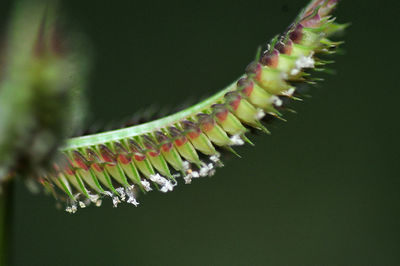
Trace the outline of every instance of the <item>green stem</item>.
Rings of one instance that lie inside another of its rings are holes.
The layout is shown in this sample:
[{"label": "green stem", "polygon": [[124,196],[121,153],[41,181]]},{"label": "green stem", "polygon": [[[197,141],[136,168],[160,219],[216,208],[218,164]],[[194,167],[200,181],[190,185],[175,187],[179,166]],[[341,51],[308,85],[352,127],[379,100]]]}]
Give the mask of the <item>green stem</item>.
[{"label": "green stem", "polygon": [[132,137],[154,131],[157,129],[165,127],[167,125],[171,125],[185,118],[193,115],[207,108],[211,105],[217,102],[218,100],[223,98],[224,94],[236,88],[236,81],[221,91],[199,103],[193,106],[181,111],[166,117],[162,118],[146,123],[126,128],[85,136],[73,138],[68,140],[66,144],[61,150],[68,150],[110,142]]}]

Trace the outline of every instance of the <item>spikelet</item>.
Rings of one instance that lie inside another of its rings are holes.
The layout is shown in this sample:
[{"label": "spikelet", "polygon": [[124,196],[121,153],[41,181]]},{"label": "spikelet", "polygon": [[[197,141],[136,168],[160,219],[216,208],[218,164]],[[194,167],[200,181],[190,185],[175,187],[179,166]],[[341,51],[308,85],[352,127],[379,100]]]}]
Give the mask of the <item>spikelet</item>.
[{"label": "spikelet", "polygon": [[58,199],[67,201],[67,211],[73,213],[79,207],[83,208],[92,203],[100,207],[103,197],[111,197],[114,206],[124,201],[137,206],[137,194],[157,190],[164,192],[172,191],[181,179],[187,184],[198,178],[214,175],[216,168],[223,166],[220,157],[220,150],[235,152],[232,147],[246,143],[252,144],[245,135],[251,128],[270,133],[261,121],[265,115],[283,120],[280,110],[284,110],[282,99],[296,99],[296,88],[294,84],[303,83],[313,84],[315,80],[310,77],[308,71],[322,67],[326,62],[317,58],[317,54],[332,54],[339,43],[326,39],[331,35],[343,29],[345,25],[336,24],[330,14],[338,2],[333,0],[325,1],[319,0],[311,2],[283,34],[273,39],[265,50],[246,69],[246,74],[222,91],[200,103],[177,113],[145,124],[97,134],[70,139],[61,151],[63,158],[55,163],[54,169],[39,178],[39,182]]}]

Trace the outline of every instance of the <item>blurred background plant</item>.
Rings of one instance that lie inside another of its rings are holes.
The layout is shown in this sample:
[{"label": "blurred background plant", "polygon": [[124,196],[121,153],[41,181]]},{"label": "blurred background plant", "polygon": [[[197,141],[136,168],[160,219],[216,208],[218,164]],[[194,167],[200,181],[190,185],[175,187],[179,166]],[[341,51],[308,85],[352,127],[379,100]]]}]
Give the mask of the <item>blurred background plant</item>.
[{"label": "blurred background plant", "polygon": [[[11,190],[13,177],[19,177],[26,182],[32,191],[37,191],[36,177],[49,168],[59,147],[65,138],[71,136],[77,129],[83,118],[84,112],[84,99],[82,91],[85,86],[88,55],[83,56],[79,42],[79,36],[68,31],[60,14],[56,2],[37,0],[33,1],[21,0],[15,2],[3,41],[1,53],[2,57],[0,71],[0,187],[3,191],[1,195],[2,238],[2,245],[3,251],[8,245],[7,235],[13,222],[7,220],[12,216],[7,209],[11,207],[7,201],[12,200]],[[2,251],[3,265],[7,252]]]}]

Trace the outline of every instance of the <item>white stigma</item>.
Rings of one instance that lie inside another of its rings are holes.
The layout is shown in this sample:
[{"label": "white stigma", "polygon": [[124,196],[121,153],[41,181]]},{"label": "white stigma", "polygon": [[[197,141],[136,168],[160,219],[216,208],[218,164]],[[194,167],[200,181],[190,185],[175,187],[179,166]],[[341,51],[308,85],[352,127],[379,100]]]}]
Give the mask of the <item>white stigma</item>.
[{"label": "white stigma", "polygon": [[183,177],[185,178],[183,178],[185,182],[185,184],[191,184],[192,178],[193,177],[189,174],[185,176]]},{"label": "white stigma", "polygon": [[136,199],[134,193],[134,187],[133,185],[128,188],[126,188],[126,193],[128,197],[127,203],[133,204],[135,207],[139,204]]},{"label": "white stigma", "polygon": [[230,139],[233,145],[243,145],[244,143],[245,142],[241,139],[240,135],[235,135],[230,138]]},{"label": "white stigma", "polygon": [[221,155],[218,154],[210,156],[210,160],[215,163],[220,161],[220,156]]},{"label": "white stigma", "polygon": [[136,208],[139,204],[139,202],[137,202],[136,198],[132,197],[129,197],[127,201],[127,203],[133,204]]},{"label": "white stigma", "polygon": [[256,119],[258,120],[262,119],[265,115],[265,112],[261,109],[259,108],[258,107],[257,112],[255,116]]},{"label": "white stigma", "polygon": [[169,191],[172,191],[174,186],[170,181],[166,180],[166,181],[160,190],[160,191],[165,193]]},{"label": "white stigma", "polygon": [[104,193],[106,196],[113,197],[113,194],[109,191],[104,191]]},{"label": "white stigma", "polygon": [[296,89],[293,87],[287,90],[282,92],[282,95],[291,96],[292,96]]},{"label": "white stigma", "polygon": [[97,206],[95,207],[100,207],[102,204],[102,200],[98,199],[100,200],[97,200],[95,204]]},{"label": "white stigma", "polygon": [[75,203],[73,204],[72,205],[67,207],[65,210],[69,213],[75,213],[77,211],[77,207]]},{"label": "white stigma", "polygon": [[150,184],[151,183],[146,180],[142,180],[141,183],[143,186],[146,192],[152,191],[152,189]]},{"label": "white stigma", "polygon": [[292,75],[296,75],[300,73],[301,69],[306,68],[314,68],[315,60],[312,58],[313,54],[312,52],[309,56],[301,56],[297,59],[295,63],[295,67],[291,70],[290,74]]},{"label": "white stigma", "polygon": [[150,175],[150,180],[160,185],[163,185],[165,183],[166,179],[164,177],[157,173],[158,174],[152,175]]},{"label": "white stigma", "polygon": [[190,166],[190,163],[187,161],[183,161],[183,168],[185,171],[189,170]]},{"label": "white stigma", "polygon": [[162,186],[160,190],[160,191],[165,193],[169,191],[172,191],[174,186],[171,182],[164,177],[157,173],[156,175],[152,175],[150,176],[150,180]]},{"label": "white stigma", "polygon": [[120,187],[121,188],[117,188],[116,191],[118,192],[120,200],[123,201],[125,201],[125,195],[124,188]]},{"label": "white stigma", "polygon": [[275,96],[272,96],[271,99],[272,103],[276,106],[278,107],[282,106],[283,102],[282,101],[279,97]]},{"label": "white stigma", "polygon": [[312,53],[310,56],[304,57],[306,56],[301,56],[300,58],[296,60],[295,64],[297,69],[306,68],[314,68],[314,64],[315,62],[313,58],[312,57]]},{"label": "white stigma", "polygon": [[191,170],[193,169],[189,169],[187,170],[187,174],[184,178],[185,182],[185,184],[190,184],[192,180],[192,178],[198,178],[200,176],[198,172],[196,171]]},{"label": "white stigma", "polygon": [[290,74],[294,76],[300,73],[300,70],[297,68],[293,68],[290,73]]},{"label": "white stigma", "polygon": [[96,203],[97,203],[97,202],[99,199],[99,195],[95,194],[90,194],[89,197],[91,202]]},{"label": "white stigma", "polygon": [[199,173],[200,176],[203,177],[207,176],[209,171],[208,167],[207,166],[206,164],[205,166],[201,167]]},{"label": "white stigma", "polygon": [[118,203],[121,203],[120,199],[116,196],[112,198],[113,203],[113,207],[117,207]]}]

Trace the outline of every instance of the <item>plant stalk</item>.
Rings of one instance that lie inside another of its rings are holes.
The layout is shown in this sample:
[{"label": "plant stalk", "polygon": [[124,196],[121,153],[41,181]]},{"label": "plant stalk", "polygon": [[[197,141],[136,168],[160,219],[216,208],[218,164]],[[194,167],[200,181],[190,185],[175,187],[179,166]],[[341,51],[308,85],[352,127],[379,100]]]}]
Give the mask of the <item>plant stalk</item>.
[{"label": "plant stalk", "polygon": [[13,181],[5,182],[2,187],[2,190],[0,194],[0,253],[0,265],[10,265],[10,248],[12,243],[11,240],[12,232],[11,228],[12,224],[11,219],[12,221],[12,208],[13,186]]}]

